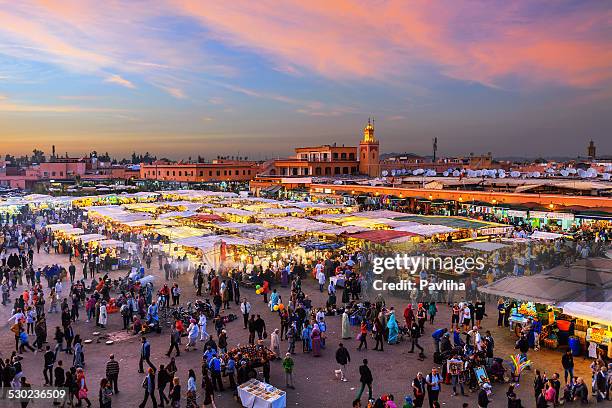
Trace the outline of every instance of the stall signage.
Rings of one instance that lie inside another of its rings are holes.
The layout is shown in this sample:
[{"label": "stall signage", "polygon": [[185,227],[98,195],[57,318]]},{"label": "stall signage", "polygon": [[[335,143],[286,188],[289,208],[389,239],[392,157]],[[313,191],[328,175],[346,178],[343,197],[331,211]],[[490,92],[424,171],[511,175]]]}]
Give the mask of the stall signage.
[{"label": "stall signage", "polygon": [[483,228],[479,230],[478,231],[479,235],[502,235],[507,233],[513,230],[514,227],[510,226],[511,227],[499,227]]},{"label": "stall signage", "polygon": [[508,216],[514,217],[527,218],[527,211],[515,210],[508,210],[507,213]]},{"label": "stall signage", "polygon": [[608,331],[604,328],[591,327],[587,329],[586,341],[591,341],[603,345],[610,344],[612,337],[612,332]]},{"label": "stall signage", "polygon": [[545,219],[543,218],[549,219],[570,220],[574,220],[574,214],[569,213],[549,212],[535,211],[531,211],[530,213],[530,217],[532,218]]}]

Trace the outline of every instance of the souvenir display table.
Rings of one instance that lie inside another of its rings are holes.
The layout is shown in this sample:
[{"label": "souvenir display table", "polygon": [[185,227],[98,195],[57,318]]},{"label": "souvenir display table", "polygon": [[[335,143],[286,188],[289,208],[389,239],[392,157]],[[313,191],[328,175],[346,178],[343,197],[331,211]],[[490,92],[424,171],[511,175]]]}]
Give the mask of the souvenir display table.
[{"label": "souvenir display table", "polygon": [[286,408],[286,392],[281,390],[273,386],[255,379],[252,379],[238,387],[238,394],[242,403],[243,407],[252,408]]}]

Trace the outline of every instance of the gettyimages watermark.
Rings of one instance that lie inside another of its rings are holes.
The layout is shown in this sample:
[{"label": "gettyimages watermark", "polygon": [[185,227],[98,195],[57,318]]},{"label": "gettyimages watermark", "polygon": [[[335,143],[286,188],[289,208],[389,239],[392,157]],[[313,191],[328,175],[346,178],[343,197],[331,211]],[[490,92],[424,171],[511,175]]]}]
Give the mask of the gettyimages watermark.
[{"label": "gettyimages watermark", "polygon": [[449,279],[431,281],[420,276],[423,271],[436,271],[456,275],[461,275],[475,271],[482,272],[485,267],[485,259],[481,257],[450,257],[418,255],[398,254],[392,257],[374,257],[373,262],[373,274],[380,276],[386,272],[393,272],[397,274],[419,275],[420,279],[416,282],[408,279],[402,279],[398,281],[386,282],[382,279],[373,279],[373,288],[377,291],[412,291],[417,290],[422,291],[426,289],[433,291],[439,290],[450,291],[456,291],[465,290],[465,283]]}]

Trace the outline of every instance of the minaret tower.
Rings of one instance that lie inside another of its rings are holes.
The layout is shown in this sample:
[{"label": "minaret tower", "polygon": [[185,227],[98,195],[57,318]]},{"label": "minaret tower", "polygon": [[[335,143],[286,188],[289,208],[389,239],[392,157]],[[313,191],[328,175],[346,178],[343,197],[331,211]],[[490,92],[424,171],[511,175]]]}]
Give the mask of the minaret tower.
[{"label": "minaret tower", "polygon": [[379,141],[375,138],[374,131],[374,121],[369,118],[366,126],[364,129],[364,134],[363,138],[360,142],[359,149],[359,173],[372,177],[378,177],[380,173],[379,146]]}]

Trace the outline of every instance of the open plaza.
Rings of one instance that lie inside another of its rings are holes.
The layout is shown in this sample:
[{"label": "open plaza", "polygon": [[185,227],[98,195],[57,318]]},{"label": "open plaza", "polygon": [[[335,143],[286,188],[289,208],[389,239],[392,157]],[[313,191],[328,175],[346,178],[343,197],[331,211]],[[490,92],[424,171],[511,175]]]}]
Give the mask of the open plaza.
[{"label": "open plaza", "polygon": [[5,386],[19,386],[22,377],[31,385],[64,386],[68,396],[57,404],[97,405],[107,394],[117,406],[211,406],[350,406],[360,400],[411,407],[442,405],[451,407],[474,406],[485,396],[498,406],[520,400],[525,407],[534,406],[540,392],[556,400],[597,400],[596,379],[601,375],[609,385],[607,366],[612,358],[612,317],[604,304],[611,301],[612,261],[609,257],[609,225],[601,220],[554,232],[459,216],[424,216],[389,209],[308,201],[278,200],[228,192],[196,190],[169,190],[79,197],[32,195],[1,200],[3,296],[2,378]]}]

